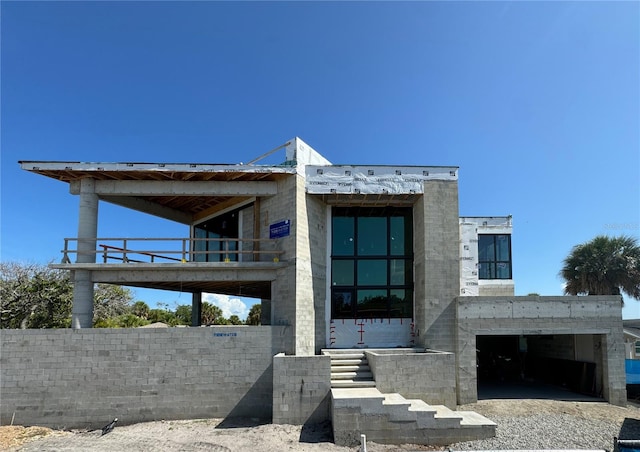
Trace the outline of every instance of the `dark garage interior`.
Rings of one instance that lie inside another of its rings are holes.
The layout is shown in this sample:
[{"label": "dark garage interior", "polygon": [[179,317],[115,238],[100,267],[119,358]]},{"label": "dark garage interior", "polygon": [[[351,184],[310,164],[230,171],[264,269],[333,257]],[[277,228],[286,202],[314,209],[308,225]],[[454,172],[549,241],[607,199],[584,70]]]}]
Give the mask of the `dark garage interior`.
[{"label": "dark garage interior", "polygon": [[523,398],[574,399],[580,396],[601,397],[601,378],[598,378],[595,358],[596,350],[599,345],[598,337],[593,335],[485,335],[476,337],[477,358],[478,398]]}]

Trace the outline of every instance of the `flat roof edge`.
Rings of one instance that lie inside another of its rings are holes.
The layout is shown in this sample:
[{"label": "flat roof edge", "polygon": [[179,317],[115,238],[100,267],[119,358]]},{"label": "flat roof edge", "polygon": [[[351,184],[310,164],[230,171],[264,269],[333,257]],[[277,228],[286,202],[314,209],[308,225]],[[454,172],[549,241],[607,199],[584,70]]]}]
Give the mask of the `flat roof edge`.
[{"label": "flat roof edge", "polygon": [[23,170],[30,171],[81,171],[85,172],[126,171],[190,172],[245,172],[249,173],[260,172],[285,173],[295,174],[297,170],[293,167],[260,165],[224,164],[184,163],[145,163],[123,162],[75,162],[53,161],[34,161],[22,160],[18,162]]}]

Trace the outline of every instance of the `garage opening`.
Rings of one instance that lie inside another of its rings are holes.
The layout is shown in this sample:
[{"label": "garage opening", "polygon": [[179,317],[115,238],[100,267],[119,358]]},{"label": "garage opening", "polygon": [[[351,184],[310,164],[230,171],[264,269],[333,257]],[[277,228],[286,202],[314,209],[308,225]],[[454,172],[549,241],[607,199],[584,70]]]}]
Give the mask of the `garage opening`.
[{"label": "garage opening", "polygon": [[535,398],[558,399],[584,399],[584,397],[602,397],[602,383],[601,366],[596,365],[600,344],[600,337],[595,335],[488,335],[476,337],[477,357],[478,398]]}]

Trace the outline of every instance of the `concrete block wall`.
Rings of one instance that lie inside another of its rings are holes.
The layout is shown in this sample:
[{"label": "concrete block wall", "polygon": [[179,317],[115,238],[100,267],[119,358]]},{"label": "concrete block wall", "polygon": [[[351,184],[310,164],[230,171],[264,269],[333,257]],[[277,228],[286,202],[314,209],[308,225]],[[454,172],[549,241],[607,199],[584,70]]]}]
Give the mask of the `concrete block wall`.
[{"label": "concrete block wall", "polygon": [[330,420],[330,398],[331,360],[329,356],[320,355],[316,356],[287,356],[278,353],[273,360],[273,423],[301,425],[308,423],[317,423]]},{"label": "concrete block wall", "polygon": [[593,335],[602,339],[593,342],[602,344],[596,351],[595,361],[602,375],[603,397],[612,404],[621,405],[626,403],[626,382],[624,362],[624,347],[620,296],[544,297],[458,297],[457,302],[457,316],[458,404],[476,402],[477,395],[476,335]]},{"label": "concrete block wall", "polygon": [[[296,201],[296,264],[295,295],[296,315],[295,319],[296,331],[296,355],[314,355],[316,350],[315,338],[316,326],[316,315],[314,303],[314,284],[312,266],[312,256],[311,233],[317,234],[316,222],[321,218],[313,218],[310,211],[312,206],[316,206],[313,200],[306,195],[305,182],[304,177],[297,175],[295,191]],[[320,258],[325,257],[322,252]]]},{"label": "concrete block wall", "polygon": [[277,182],[278,192],[276,196],[261,198],[260,209],[261,224],[260,229],[261,238],[269,238],[269,225],[284,220],[290,220],[290,235],[277,240],[277,247],[285,252],[280,261],[288,265],[277,270],[277,278],[272,284],[271,302],[270,304],[272,325],[286,326],[287,339],[284,351],[288,354],[296,354],[296,256],[297,225],[296,202],[296,176],[292,175]]},{"label": "concrete block wall", "polygon": [[327,273],[327,243],[329,239],[326,228],[327,222],[327,206],[321,199],[315,196],[306,195],[307,216],[308,228],[308,241],[310,256],[310,268],[312,275],[312,291],[315,327],[315,353],[319,354],[321,349],[327,345],[326,331],[327,329],[326,321],[327,299],[327,279],[329,276]]},{"label": "concrete block wall", "polygon": [[270,418],[272,414],[272,359],[284,346],[283,327],[232,327],[154,329],[3,330],[0,361],[1,393],[0,424],[42,425],[57,428],[96,428],[117,416],[122,424],[163,419],[179,419],[245,416]]},{"label": "concrete block wall", "polygon": [[[254,239],[254,206],[252,205],[243,209],[240,212],[242,223],[241,237],[245,239]],[[239,255],[242,262],[257,261],[261,259],[259,257],[255,257],[249,253]],[[253,242],[248,241],[246,242],[242,242],[241,246],[243,251],[254,251],[254,246]]]},{"label": "concrete block wall", "polygon": [[527,349],[530,353],[540,357],[559,359],[575,359],[575,341],[572,335],[545,335],[544,336],[528,337],[527,344]]},{"label": "concrete block wall", "polygon": [[457,400],[455,383],[456,367],[455,355],[451,353],[426,350],[396,352],[390,350],[385,352],[371,351],[364,351],[376,382],[376,388],[383,393],[398,393],[407,399],[420,399],[431,405],[444,405],[455,410]]},{"label": "concrete block wall", "polygon": [[[283,220],[291,220],[290,236],[279,239],[281,248],[285,251],[284,261],[288,263],[286,267],[278,270],[277,279],[272,285],[272,298],[271,303],[272,321],[274,325],[286,325],[290,334],[289,341],[285,351],[291,355],[313,355],[323,344],[316,345],[316,337],[318,330],[318,323],[323,321],[326,268],[325,221],[322,201],[306,196],[304,178],[299,175],[294,175],[278,182],[278,195],[263,199],[261,203],[261,217],[265,219],[261,228],[261,234],[268,238],[269,231],[268,224]],[[316,304],[321,304],[321,311],[316,311]]]},{"label": "concrete block wall", "polygon": [[414,204],[414,233],[415,309],[417,333],[417,343],[420,347],[455,352],[455,298],[460,292],[458,190],[457,181],[425,181],[424,186],[424,195]]},{"label": "concrete block wall", "polygon": [[484,280],[478,287],[480,296],[514,296],[515,289],[513,283],[509,284],[496,284],[484,283]]}]

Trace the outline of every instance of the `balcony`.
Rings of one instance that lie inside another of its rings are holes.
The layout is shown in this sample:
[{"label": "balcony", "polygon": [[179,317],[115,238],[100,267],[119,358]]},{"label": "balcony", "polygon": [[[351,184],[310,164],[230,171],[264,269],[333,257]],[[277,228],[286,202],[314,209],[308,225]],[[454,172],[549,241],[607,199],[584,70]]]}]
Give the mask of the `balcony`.
[{"label": "balcony", "polygon": [[104,238],[88,239],[66,238],[61,264],[52,264],[51,268],[92,271],[92,281],[97,282],[184,292],[205,292],[270,299],[271,281],[275,280],[277,270],[286,266],[286,262],[280,261],[284,254],[277,239],[240,239],[168,238]]}]

